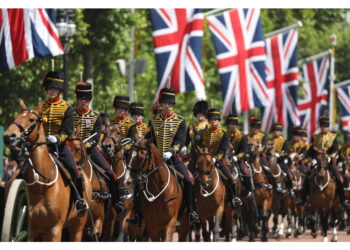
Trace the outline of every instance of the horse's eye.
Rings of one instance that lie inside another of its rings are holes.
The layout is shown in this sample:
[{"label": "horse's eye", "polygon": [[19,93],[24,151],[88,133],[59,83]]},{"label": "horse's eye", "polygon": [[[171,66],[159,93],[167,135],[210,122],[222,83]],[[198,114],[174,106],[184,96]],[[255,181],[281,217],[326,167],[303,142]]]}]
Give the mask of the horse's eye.
[{"label": "horse's eye", "polygon": [[32,118],[30,118],[29,121],[33,123],[35,120]]}]

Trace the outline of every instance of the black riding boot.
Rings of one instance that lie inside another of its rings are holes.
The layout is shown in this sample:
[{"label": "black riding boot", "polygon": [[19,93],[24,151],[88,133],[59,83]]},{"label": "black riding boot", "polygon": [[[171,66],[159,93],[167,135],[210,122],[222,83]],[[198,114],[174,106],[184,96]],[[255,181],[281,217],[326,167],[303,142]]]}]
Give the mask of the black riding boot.
[{"label": "black riding boot", "polygon": [[301,195],[301,199],[296,201],[295,204],[298,206],[303,206],[305,204],[307,195],[308,195],[310,187],[310,181],[308,177],[309,176],[307,176],[304,181],[302,190]]},{"label": "black riding boot", "polygon": [[140,199],[138,189],[139,188],[135,187],[134,196],[134,208],[133,206],[134,212],[134,218],[131,218],[127,219],[127,223],[128,222],[135,225],[135,226],[140,227],[141,223],[140,203]]},{"label": "black riding boot", "polygon": [[88,206],[86,202],[83,198],[83,194],[84,188],[83,183],[83,179],[82,177],[78,177],[73,181],[71,183],[73,190],[73,198],[75,202],[75,208],[78,214],[78,215],[82,215],[85,210],[88,209]]},{"label": "black riding boot", "polygon": [[242,182],[245,188],[247,194],[247,198],[251,199],[252,197],[252,192],[251,194],[252,190],[251,181],[249,176],[243,176],[243,180]]},{"label": "black riding boot", "polygon": [[282,193],[283,191],[280,186],[278,186],[276,181],[274,177],[272,175],[270,171],[264,168],[263,167],[265,175],[266,176],[268,181],[277,192]]},{"label": "black riding boot", "polygon": [[111,196],[112,205],[116,210],[118,214],[125,212],[126,209],[122,202],[120,200],[118,184],[116,181],[112,180],[109,184],[109,189],[111,193],[112,198]]},{"label": "black riding boot", "polygon": [[[295,198],[295,194],[293,190],[293,186],[292,181],[290,178],[286,177],[285,181],[286,183],[286,187],[288,190],[288,191],[290,198]],[[287,175],[288,177],[288,174]]]},{"label": "black riding boot", "polygon": [[198,213],[195,210],[195,199],[193,190],[191,185],[190,184],[184,185],[188,186],[185,189],[185,190],[187,197],[187,206],[189,210],[189,214],[190,222],[194,223],[198,223],[200,222]]},{"label": "black riding boot", "polygon": [[239,197],[236,196],[235,187],[235,186],[232,180],[230,180],[228,181],[226,186],[228,187],[229,195],[232,207],[235,209],[242,205],[242,202]]}]

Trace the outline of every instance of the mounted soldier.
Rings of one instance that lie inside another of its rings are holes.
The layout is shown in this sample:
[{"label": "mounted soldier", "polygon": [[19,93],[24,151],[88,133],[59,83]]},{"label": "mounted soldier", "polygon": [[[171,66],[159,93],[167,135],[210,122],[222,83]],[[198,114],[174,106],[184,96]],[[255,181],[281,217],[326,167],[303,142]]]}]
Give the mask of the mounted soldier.
[{"label": "mounted soldier", "polygon": [[100,151],[97,147],[100,138],[102,122],[101,116],[96,112],[90,108],[90,104],[93,97],[92,85],[90,83],[78,82],[76,86],[75,92],[77,101],[77,107],[73,110],[75,128],[80,127],[80,139],[84,142],[87,152],[90,157],[91,161],[103,169],[109,181],[108,185],[109,187],[109,191],[112,197],[112,205],[116,208],[118,212],[122,212],[124,209],[123,205],[119,202],[118,191],[118,187],[116,181],[116,176],[113,171],[112,167],[104,157]]},{"label": "mounted soldier", "polygon": [[162,107],[162,112],[153,116],[150,122],[150,133],[145,137],[151,139],[163,156],[164,161],[168,164],[172,164],[178,172],[179,171],[184,177],[184,182],[185,186],[184,191],[185,201],[186,199],[190,220],[193,224],[199,222],[199,217],[195,209],[195,203],[193,189],[194,183],[189,174],[189,171],[182,161],[177,155],[186,142],[186,124],[183,117],[173,113],[173,108],[176,103],[175,98],[175,90],[171,88],[163,88],[160,92],[160,97],[159,102]]},{"label": "mounted soldier", "polygon": [[248,152],[248,148],[247,137],[242,131],[238,129],[238,121],[239,119],[237,115],[233,114],[229,114],[226,119],[226,124],[228,128],[229,143],[230,149],[228,150],[232,150],[232,161],[236,163],[239,171],[242,178],[242,182],[244,185],[249,198],[251,194],[251,187],[250,176],[249,171],[245,162],[249,157]]},{"label": "mounted soldier", "polygon": [[307,160],[306,161],[306,156],[309,148],[309,144],[302,139],[302,137],[307,137],[307,131],[301,127],[299,126],[294,126],[292,129],[292,140],[288,141],[287,144],[287,155],[290,155],[289,156],[294,153],[297,154],[294,156],[299,158],[297,159],[300,159],[299,169],[305,174],[307,174],[309,170],[307,166],[305,164]]},{"label": "mounted soldier", "polygon": [[55,71],[49,71],[46,75],[42,85],[46,91],[47,95],[47,100],[41,102],[43,108],[39,115],[42,117],[46,138],[49,145],[48,146],[50,152],[58,151],[58,158],[64,165],[70,173],[72,182],[70,183],[72,187],[73,197],[75,204],[75,208],[78,214],[82,214],[89,207],[86,201],[82,199],[84,187],[83,186],[83,178],[75,161],[72,153],[66,143],[67,138],[73,133],[74,127],[74,121],[72,108],[66,101],[60,98],[60,94],[63,92],[64,84],[64,80],[63,73]]},{"label": "mounted soldier", "polygon": [[266,141],[266,138],[264,133],[260,131],[261,123],[259,119],[255,117],[251,117],[250,120],[251,131],[249,135],[248,136],[249,139],[255,141],[258,146],[257,149],[261,152],[262,152],[260,156],[260,162],[265,175],[268,181],[277,192],[282,193],[283,193],[283,191],[281,187],[277,185],[276,181],[272,175],[271,171],[268,164],[265,153],[263,152]]},{"label": "mounted soldier", "polygon": [[225,176],[228,180],[226,183],[229,193],[231,203],[233,208],[237,208],[242,205],[241,201],[237,196],[235,190],[235,182],[234,178],[230,172],[224,161],[229,142],[229,137],[227,132],[220,127],[220,123],[221,119],[219,109],[212,108],[208,112],[208,119],[210,126],[203,132],[201,140],[201,147],[207,148],[213,159],[215,165]]},{"label": "mounted soldier", "polygon": [[121,131],[122,138],[126,138],[128,134],[130,127],[135,123],[128,117],[129,111],[129,98],[130,97],[126,96],[116,95],[113,102],[113,106],[115,109],[116,113],[116,117],[112,120],[111,121],[111,125],[117,125],[120,127]]},{"label": "mounted soldier", "polygon": [[[343,180],[342,179],[335,161],[335,157],[338,150],[338,143],[336,139],[336,134],[329,131],[329,119],[326,117],[320,117],[320,126],[321,132],[313,136],[312,144],[307,154],[312,158],[313,165],[312,163],[313,170],[317,164],[317,156],[320,154],[328,154],[329,169],[335,178],[337,186],[336,190],[339,196],[341,204],[346,208],[349,209],[350,205],[349,201],[345,200],[343,184]],[[305,203],[307,194],[308,194],[310,188],[310,181],[307,177],[304,182],[303,189],[303,195],[300,200],[297,201],[296,205],[301,205]],[[306,176],[309,177],[310,173]]]},{"label": "mounted soldier", "polygon": [[146,134],[150,131],[149,126],[145,123],[143,122],[144,114],[144,107],[143,103],[138,102],[134,102],[130,104],[130,113],[131,117],[134,122],[134,124],[130,127],[127,138],[133,138],[131,139],[135,142],[144,138]]}]

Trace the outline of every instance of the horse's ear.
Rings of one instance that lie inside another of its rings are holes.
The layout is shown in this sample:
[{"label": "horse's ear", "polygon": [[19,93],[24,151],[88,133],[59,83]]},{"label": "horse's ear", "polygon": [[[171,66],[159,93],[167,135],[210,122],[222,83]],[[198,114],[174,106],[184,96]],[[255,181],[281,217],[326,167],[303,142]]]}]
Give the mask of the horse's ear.
[{"label": "horse's ear", "polygon": [[43,106],[42,102],[41,104],[40,102],[37,107],[35,109],[36,113],[40,114],[42,110]]},{"label": "horse's ear", "polygon": [[27,109],[27,107],[22,98],[21,100],[20,98],[19,103],[19,104],[22,110],[23,111]]},{"label": "horse's ear", "polygon": [[200,153],[202,153],[202,149],[199,144],[195,144],[196,151]]}]

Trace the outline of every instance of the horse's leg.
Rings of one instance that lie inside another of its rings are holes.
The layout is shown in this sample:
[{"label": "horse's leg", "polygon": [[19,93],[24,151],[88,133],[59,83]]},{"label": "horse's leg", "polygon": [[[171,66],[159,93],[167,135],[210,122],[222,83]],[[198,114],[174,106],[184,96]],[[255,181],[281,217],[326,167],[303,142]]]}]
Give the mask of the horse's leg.
[{"label": "horse's leg", "polygon": [[268,229],[268,219],[270,214],[268,210],[268,203],[269,201],[265,199],[263,203],[261,221],[262,221],[261,232],[261,241],[268,241],[267,237]]},{"label": "horse's leg", "polygon": [[295,229],[293,222],[293,217],[292,212],[290,207],[288,207],[287,210],[287,220],[288,226],[287,231],[286,238],[291,238],[292,233],[293,229],[294,227]]},{"label": "horse's leg", "polygon": [[60,242],[62,238],[62,224],[56,224],[51,230],[51,232],[47,232],[47,233],[41,236],[41,240],[45,242]]},{"label": "horse's leg", "polygon": [[328,242],[327,232],[328,230],[328,222],[329,216],[328,212],[325,212],[320,215],[321,219],[322,233],[323,238],[323,242]]},{"label": "horse's leg", "polygon": [[173,236],[175,232],[176,224],[177,219],[175,215],[170,221],[167,226],[165,232],[165,240],[166,242],[170,242],[173,241]]},{"label": "horse's leg", "polygon": [[237,229],[238,231],[237,227],[238,229],[237,225],[238,227],[237,222],[238,218],[236,217],[238,217],[236,213],[235,213],[233,217],[232,216],[231,225],[232,237],[231,241],[234,242],[238,241],[237,240]]},{"label": "horse's leg", "polygon": [[[224,208],[224,204],[220,205],[222,206],[219,206],[216,212],[215,217],[215,222],[213,230],[213,240],[214,242],[218,241],[219,238],[220,226],[223,214]],[[232,221],[232,218],[231,219]]]},{"label": "horse's leg", "polygon": [[[206,242],[210,241],[210,226],[208,231],[207,225],[207,221],[206,219],[202,221],[201,222],[201,227],[203,240]],[[200,240],[197,236],[197,232],[196,234],[196,241],[200,241]]]}]

